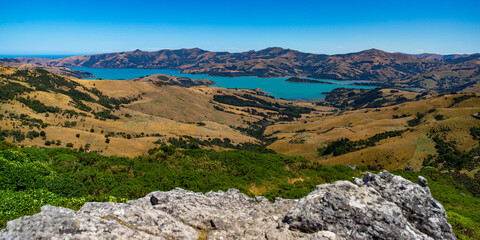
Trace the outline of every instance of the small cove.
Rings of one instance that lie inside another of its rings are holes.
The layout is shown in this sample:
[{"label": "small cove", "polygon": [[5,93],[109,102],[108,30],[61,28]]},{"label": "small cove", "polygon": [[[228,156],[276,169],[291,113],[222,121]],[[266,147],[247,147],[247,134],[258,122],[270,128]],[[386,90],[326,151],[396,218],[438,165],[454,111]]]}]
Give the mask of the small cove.
[{"label": "small cove", "polygon": [[374,87],[370,86],[362,86],[348,85],[356,81],[341,81],[325,79],[314,79],[321,81],[329,82],[333,84],[311,83],[305,83],[285,82],[290,77],[270,78],[261,78],[253,76],[245,77],[230,77],[212,76],[200,74],[190,74],[180,73],[179,70],[163,69],[132,69],[128,68],[124,69],[98,68],[72,67],[71,69],[84,71],[92,73],[95,77],[90,79],[97,79],[97,78],[113,80],[120,80],[131,79],[159,73],[169,75],[180,77],[186,77],[194,79],[208,79],[214,81],[216,87],[231,88],[238,88],[249,89],[260,88],[264,91],[277,98],[292,99],[316,99],[325,97],[321,92],[329,92],[336,88],[355,88],[370,89]]}]

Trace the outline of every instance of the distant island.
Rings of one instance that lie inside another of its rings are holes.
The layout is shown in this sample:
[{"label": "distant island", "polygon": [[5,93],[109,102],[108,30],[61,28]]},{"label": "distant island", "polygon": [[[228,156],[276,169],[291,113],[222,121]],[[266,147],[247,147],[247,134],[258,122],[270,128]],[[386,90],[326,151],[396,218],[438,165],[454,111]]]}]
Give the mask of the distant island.
[{"label": "distant island", "polygon": [[303,78],[297,77],[292,77],[285,80],[287,82],[306,83],[311,83],[328,84],[333,84],[329,82],[316,80]]}]

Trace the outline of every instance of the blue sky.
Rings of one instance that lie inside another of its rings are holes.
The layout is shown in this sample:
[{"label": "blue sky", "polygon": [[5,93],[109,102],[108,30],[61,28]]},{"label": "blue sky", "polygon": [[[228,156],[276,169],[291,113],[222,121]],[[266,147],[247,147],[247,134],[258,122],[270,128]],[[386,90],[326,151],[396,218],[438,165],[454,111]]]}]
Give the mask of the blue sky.
[{"label": "blue sky", "polygon": [[407,0],[401,1],[323,1],[281,0],[273,1],[251,0],[237,1],[120,1],[66,1],[30,1],[2,1],[0,8],[0,54],[7,55],[26,54],[84,54],[125,51],[138,49],[153,51],[167,48],[172,49],[197,47],[212,51],[225,51],[236,52],[261,49],[273,46],[278,46],[308,52],[331,54],[353,52],[374,48],[392,52],[421,53],[425,52],[443,54],[480,52],[480,1]]}]

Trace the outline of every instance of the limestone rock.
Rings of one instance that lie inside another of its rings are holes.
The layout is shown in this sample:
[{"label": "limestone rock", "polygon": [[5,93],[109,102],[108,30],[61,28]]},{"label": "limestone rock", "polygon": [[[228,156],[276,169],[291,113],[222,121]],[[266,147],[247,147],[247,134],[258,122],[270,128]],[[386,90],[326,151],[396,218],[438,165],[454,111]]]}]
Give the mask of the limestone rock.
[{"label": "limestone rock", "polygon": [[305,232],[315,232],[321,230],[327,230],[335,233],[340,237],[351,239],[455,239],[443,206],[432,197],[430,191],[426,185],[426,180],[422,177],[418,179],[420,184],[415,184],[403,178],[384,171],[378,174],[367,173],[362,179],[354,179],[355,184],[345,181],[341,181],[330,184],[320,185],[311,193],[298,201],[296,205],[288,211],[284,219],[285,223],[289,224],[290,228]]},{"label": "limestone rock", "polygon": [[8,222],[6,229],[0,232],[0,239],[89,239],[149,239],[153,240],[174,239],[198,239],[198,233],[192,228],[174,219],[170,216],[159,211],[151,211],[147,208],[143,209],[125,204],[117,203],[87,203],[77,212],[69,209],[47,205],[42,207],[41,212],[32,216],[27,216]]},{"label": "limestone rock", "polygon": [[386,171],[377,174],[367,173],[363,179],[363,185],[360,186],[372,187],[387,201],[393,202],[402,209],[402,216],[409,220],[412,224],[416,228],[427,235],[435,239],[455,239],[451,225],[447,222],[448,218],[442,205],[431,195],[430,190],[427,186],[428,182],[424,177],[419,176],[417,185],[399,176],[394,175]]},{"label": "limestone rock", "polygon": [[221,191],[217,192],[209,192],[205,194],[192,192],[178,188],[168,192],[152,192],[145,197],[134,201],[130,201],[129,204],[144,207],[151,205],[150,199],[155,198],[158,202],[153,208],[165,212],[187,224],[203,231],[209,232],[208,239],[259,239],[267,237],[270,239],[290,239],[307,237],[308,234],[297,232],[293,232],[287,229],[277,229],[285,213],[295,204],[296,200],[289,200],[279,199],[272,203],[263,197],[250,198],[235,189],[231,189],[226,192]]}]

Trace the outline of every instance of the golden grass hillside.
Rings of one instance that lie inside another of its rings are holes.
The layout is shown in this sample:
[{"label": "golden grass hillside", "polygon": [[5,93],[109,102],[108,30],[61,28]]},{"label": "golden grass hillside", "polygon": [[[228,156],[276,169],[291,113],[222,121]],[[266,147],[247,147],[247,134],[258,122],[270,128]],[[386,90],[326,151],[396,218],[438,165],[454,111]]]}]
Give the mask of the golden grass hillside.
[{"label": "golden grass hillside", "polygon": [[[88,144],[91,149],[108,155],[133,156],[145,153],[155,146],[154,142],[165,142],[172,137],[188,136],[204,140],[228,138],[232,144],[247,143],[259,143],[259,141],[236,128],[248,128],[250,124],[260,121],[265,118],[259,113],[273,112],[271,120],[279,118],[277,112],[256,107],[233,106],[213,101],[214,95],[250,96],[270,102],[279,102],[283,104],[315,107],[309,103],[294,103],[258,95],[257,91],[245,90],[224,89],[213,87],[185,87],[154,84],[156,82],[127,80],[82,80],[71,77],[59,76],[40,70],[20,70],[8,67],[0,67],[0,80],[8,87],[20,85],[29,88],[24,91],[11,92],[12,96],[2,101],[0,108],[2,115],[1,129],[5,131],[19,131],[26,134],[30,131],[45,132],[45,136],[22,140],[21,144],[49,147],[68,146],[75,148],[83,147]],[[31,121],[41,122],[45,127],[34,126]],[[29,104],[39,105],[41,110],[33,108]],[[8,136],[9,140],[15,141],[14,137]],[[44,108],[54,109],[48,112]]]},{"label": "golden grass hillside", "polygon": [[[479,145],[470,135],[470,128],[480,126],[480,121],[471,115],[480,112],[480,97],[473,97],[457,104],[452,104],[458,95],[444,95],[446,96],[429,97],[423,100],[387,107],[341,112],[331,115],[302,119],[289,123],[278,123],[268,127],[265,133],[279,138],[268,147],[279,153],[299,155],[324,164],[350,164],[380,166],[389,169],[399,169],[410,165],[416,168],[420,168],[425,157],[436,154],[435,145],[429,135],[432,131],[442,135],[446,140],[456,142],[459,150],[469,150]],[[400,136],[382,140],[375,146],[337,156],[329,156],[319,157],[317,149],[325,146],[329,143],[342,138],[347,138],[353,141],[367,139],[377,134],[394,130],[407,130]],[[407,122],[415,117],[417,113],[424,113],[425,117],[421,121],[420,125],[412,127],[408,126]],[[441,120],[434,118],[439,115],[443,116]]]}]

